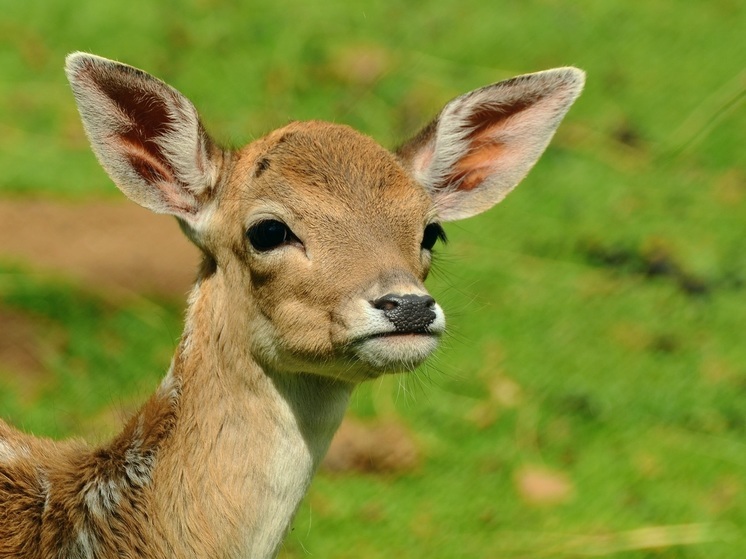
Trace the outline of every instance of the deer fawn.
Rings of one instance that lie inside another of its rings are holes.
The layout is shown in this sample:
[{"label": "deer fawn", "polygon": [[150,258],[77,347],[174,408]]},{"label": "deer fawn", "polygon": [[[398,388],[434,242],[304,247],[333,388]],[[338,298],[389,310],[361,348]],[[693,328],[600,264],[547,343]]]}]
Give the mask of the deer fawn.
[{"label": "deer fawn", "polygon": [[450,101],[435,120],[393,154],[347,126],[316,122],[294,122],[238,150],[221,149],[206,135],[194,106],[176,90],[138,69],[88,54],[74,53],[67,58],[67,74],[91,145],[103,167],[126,196],[150,210],[175,216],[187,237],[202,250],[203,260],[189,302],[184,332],[169,371],[159,388],[112,442],[94,449],[79,442],[55,442],[25,435],[0,422],[0,557],[77,559],[100,558],[273,558],[337,427],[356,384],[383,374],[413,370],[432,353],[445,329],[444,312],[424,288],[434,244],[445,237],[441,223],[480,214],[501,200],[530,170],[583,86],[584,73],[569,67],[522,76],[479,89]]}]

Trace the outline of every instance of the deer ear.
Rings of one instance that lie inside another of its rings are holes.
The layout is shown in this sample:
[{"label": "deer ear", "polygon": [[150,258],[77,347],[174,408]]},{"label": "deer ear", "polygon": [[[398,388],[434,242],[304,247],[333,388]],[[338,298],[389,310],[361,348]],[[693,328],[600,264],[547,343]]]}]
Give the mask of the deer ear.
[{"label": "deer ear", "polygon": [[585,75],[581,70],[567,67],[521,76],[476,90],[459,97],[447,104],[437,118],[414,138],[397,150],[397,155],[412,174],[431,193],[441,218],[446,221],[462,219],[485,211],[500,201],[519,183],[542,154],[562,119],[583,88]]},{"label": "deer ear", "polygon": [[188,99],[165,83],[135,68],[86,53],[73,53],[66,58],[66,70],[89,141],[99,161],[121,191],[133,201],[157,213],[172,214],[194,227],[200,211],[210,197],[217,180],[220,153],[204,131],[195,108]]}]

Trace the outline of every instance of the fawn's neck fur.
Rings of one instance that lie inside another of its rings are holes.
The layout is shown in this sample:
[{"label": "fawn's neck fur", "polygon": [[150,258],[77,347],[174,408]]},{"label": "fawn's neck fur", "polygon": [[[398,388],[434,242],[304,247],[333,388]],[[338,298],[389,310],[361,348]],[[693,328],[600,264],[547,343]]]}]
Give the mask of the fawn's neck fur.
[{"label": "fawn's neck fur", "polygon": [[185,332],[166,384],[175,383],[181,386],[174,427],[153,470],[154,516],[163,526],[164,532],[175,536],[173,545],[179,556],[248,557],[273,557],[323,455],[342,419],[352,385],[316,375],[274,373],[261,368],[247,351],[244,338],[233,335],[241,331],[242,317],[231,308],[236,302],[225,297],[220,271],[198,282],[194,290]]}]

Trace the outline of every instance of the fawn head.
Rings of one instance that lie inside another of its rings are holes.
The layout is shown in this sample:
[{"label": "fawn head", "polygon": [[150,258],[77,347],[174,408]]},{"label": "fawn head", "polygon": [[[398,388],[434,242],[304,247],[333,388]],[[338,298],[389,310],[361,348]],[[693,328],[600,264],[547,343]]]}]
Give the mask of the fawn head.
[{"label": "fawn head", "polygon": [[445,237],[441,223],[482,213],[504,198],[534,165],[584,84],[584,73],[571,67],[522,76],[475,90],[449,102],[434,121],[394,153],[348,127],[320,122],[294,122],[238,150],[221,149],[208,137],[191,102],[172,87],[138,69],[88,54],[76,53],[67,58],[67,72],[89,140],[102,166],[126,196],[150,210],[176,216],[186,234],[204,253],[203,275],[219,283],[225,302],[223,309],[240,326],[230,339],[246,348],[260,365],[281,372],[307,372],[357,381],[384,373],[413,369],[432,353],[445,329],[444,313],[423,286],[431,264],[433,246]]}]

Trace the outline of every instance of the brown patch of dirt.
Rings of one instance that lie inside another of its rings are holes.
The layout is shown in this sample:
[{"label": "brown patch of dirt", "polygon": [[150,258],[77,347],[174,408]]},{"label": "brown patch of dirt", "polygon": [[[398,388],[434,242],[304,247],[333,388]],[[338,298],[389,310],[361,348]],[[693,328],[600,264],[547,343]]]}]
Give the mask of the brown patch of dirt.
[{"label": "brown patch of dirt", "polygon": [[11,369],[31,373],[37,373],[44,369],[40,356],[38,338],[38,325],[30,318],[23,314],[6,309],[0,308],[0,363]]},{"label": "brown patch of dirt", "polygon": [[336,473],[360,472],[365,473],[401,473],[411,471],[417,467],[421,461],[421,453],[412,435],[401,425],[390,422],[375,424],[364,423],[351,419],[345,419],[334,438],[322,466],[326,471]]},{"label": "brown patch of dirt", "polygon": [[194,279],[199,261],[198,251],[184,236],[173,218],[156,215],[129,202],[112,202],[64,203],[40,200],[0,200],[0,258],[20,262],[53,273],[62,273],[97,289],[106,288],[173,297],[183,297]]},{"label": "brown patch of dirt", "polygon": [[64,334],[51,326],[42,322],[35,318],[17,311],[0,307],[0,365],[4,372],[11,373],[7,378],[17,384],[22,394],[32,397],[37,387],[45,381],[47,370],[44,361],[45,356],[58,350],[65,343]]}]

